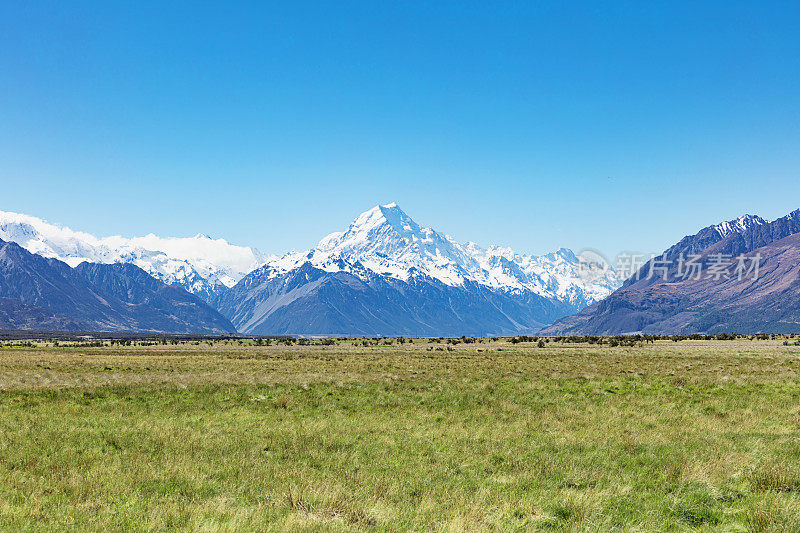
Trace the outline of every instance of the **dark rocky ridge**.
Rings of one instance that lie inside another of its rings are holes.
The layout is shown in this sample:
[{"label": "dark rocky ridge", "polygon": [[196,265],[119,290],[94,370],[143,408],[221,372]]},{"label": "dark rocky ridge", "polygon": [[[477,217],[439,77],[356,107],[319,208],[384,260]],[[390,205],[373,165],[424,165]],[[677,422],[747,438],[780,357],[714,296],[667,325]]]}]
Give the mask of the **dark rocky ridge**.
[{"label": "dark rocky ridge", "polygon": [[93,287],[104,295],[114,297],[125,303],[135,307],[136,319],[143,326],[136,329],[151,330],[160,330],[178,333],[201,333],[205,332],[224,333],[236,332],[234,326],[218,312],[200,299],[200,295],[193,295],[180,287],[166,284],[156,279],[137,266],[127,263],[106,264],[82,263],[74,269],[87,279]]},{"label": "dark rocky ridge", "polygon": [[233,326],[216,311],[197,298],[178,288],[165,285],[133,265],[106,265],[84,264],[75,269],[56,259],[47,259],[27,251],[16,244],[0,240],[0,328],[9,329],[84,330],[101,331],[159,331],[179,333],[208,333],[219,334],[234,331]]}]

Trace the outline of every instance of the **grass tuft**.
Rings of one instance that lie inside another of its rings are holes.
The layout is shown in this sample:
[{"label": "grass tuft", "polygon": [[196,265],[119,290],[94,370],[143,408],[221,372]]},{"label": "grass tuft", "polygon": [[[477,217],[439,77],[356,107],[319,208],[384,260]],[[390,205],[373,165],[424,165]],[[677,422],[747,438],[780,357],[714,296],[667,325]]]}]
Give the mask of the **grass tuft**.
[{"label": "grass tuft", "polygon": [[794,463],[782,462],[777,462],[759,466],[756,470],[751,473],[749,477],[753,490],[760,492],[800,492],[800,466]]},{"label": "grass tuft", "polygon": [[777,494],[767,494],[750,502],[746,510],[745,519],[747,530],[751,533],[795,533],[800,531],[800,499],[795,498],[789,501],[782,499]]}]

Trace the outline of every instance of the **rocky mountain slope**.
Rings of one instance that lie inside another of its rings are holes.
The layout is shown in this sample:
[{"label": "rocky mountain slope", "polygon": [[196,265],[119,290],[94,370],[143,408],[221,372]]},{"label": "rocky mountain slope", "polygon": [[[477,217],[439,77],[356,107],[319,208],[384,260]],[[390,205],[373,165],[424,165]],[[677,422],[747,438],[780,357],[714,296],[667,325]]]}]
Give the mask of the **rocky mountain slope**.
[{"label": "rocky mountain slope", "polygon": [[51,224],[39,218],[11,212],[0,212],[0,239],[16,243],[31,252],[45,257],[58,259],[74,267],[83,262],[112,264],[117,263],[129,263],[138,266],[154,277],[170,285],[177,285],[208,301],[237,282],[245,275],[264,262],[265,256],[253,248],[231,245],[223,239],[214,239],[202,234],[187,238],[161,238],[152,234],[142,237],[127,238],[118,236],[99,238],[90,234]]},{"label": "rocky mountain slope", "polygon": [[686,237],[646,265],[632,278],[607,298],[544,329],[542,333],[552,335],[645,333],[800,332],[800,209],[771,222],[749,215],[703,229],[695,235]]},{"label": "rocky mountain slope", "polygon": [[161,332],[222,334],[235,331],[230,322],[198,298],[179,288],[169,286],[155,279],[134,265],[117,265],[82,264],[74,269],[62,261],[33,254],[16,244],[0,240],[0,329],[81,330],[104,331],[157,331]]}]

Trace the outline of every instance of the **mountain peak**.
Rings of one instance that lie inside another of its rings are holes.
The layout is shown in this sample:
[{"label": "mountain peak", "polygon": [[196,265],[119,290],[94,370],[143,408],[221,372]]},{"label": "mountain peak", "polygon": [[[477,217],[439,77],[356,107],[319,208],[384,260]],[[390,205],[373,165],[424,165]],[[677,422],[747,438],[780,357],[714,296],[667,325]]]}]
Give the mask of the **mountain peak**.
[{"label": "mountain peak", "polygon": [[714,230],[715,228],[723,238],[732,233],[741,233],[755,226],[767,224],[767,221],[756,215],[745,214],[734,219],[714,226]]},{"label": "mountain peak", "polygon": [[351,223],[350,228],[359,227],[374,226],[386,222],[392,224],[404,220],[413,221],[395,202],[383,205],[377,205],[370,209],[362,213]]},{"label": "mountain peak", "polygon": [[395,203],[378,205],[361,214],[344,231],[329,234],[306,256],[288,254],[271,262],[277,271],[285,271],[300,267],[303,262],[310,262],[316,267],[333,272],[350,268],[341,266],[359,264],[376,274],[402,280],[420,276],[437,280],[449,286],[461,286],[470,281],[494,289],[512,291],[530,291],[542,296],[575,303],[597,301],[619,286],[612,272],[599,281],[583,279],[578,259],[572,251],[563,248],[546,256],[531,256],[518,254],[509,248],[490,247],[487,251],[474,243],[468,242],[462,245],[446,235],[427,227],[420,226]]},{"label": "mountain peak", "polygon": [[357,216],[345,231],[332,233],[321,240],[316,248],[323,251],[349,251],[390,241],[403,240],[414,242],[428,238],[432,230],[423,229],[400,208],[395,202],[383,205],[377,205]]}]

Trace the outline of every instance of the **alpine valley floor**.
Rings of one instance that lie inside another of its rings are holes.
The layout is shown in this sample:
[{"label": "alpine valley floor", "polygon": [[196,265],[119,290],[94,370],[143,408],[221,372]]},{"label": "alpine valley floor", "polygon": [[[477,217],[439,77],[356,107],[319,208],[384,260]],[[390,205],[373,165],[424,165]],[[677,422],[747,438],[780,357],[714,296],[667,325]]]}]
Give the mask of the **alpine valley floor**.
[{"label": "alpine valley floor", "polygon": [[616,346],[548,341],[515,343],[502,339],[453,344],[420,339],[400,344],[395,340],[304,341],[266,345],[236,340],[121,346],[34,342],[0,347],[0,529],[12,531],[67,530],[452,530],[683,531],[687,530],[800,531],[800,348],[793,337],[764,340],[672,341]]}]

